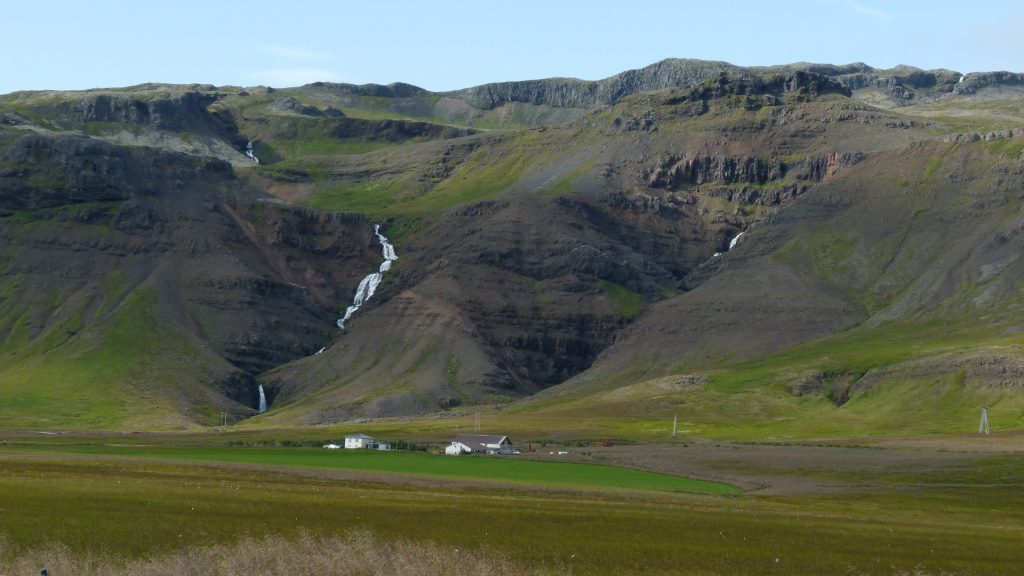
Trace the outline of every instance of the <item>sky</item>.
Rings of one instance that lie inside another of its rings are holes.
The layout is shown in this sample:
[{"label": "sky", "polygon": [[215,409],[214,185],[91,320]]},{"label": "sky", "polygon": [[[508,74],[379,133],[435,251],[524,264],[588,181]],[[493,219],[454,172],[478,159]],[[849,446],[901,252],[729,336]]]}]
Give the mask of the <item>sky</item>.
[{"label": "sky", "polygon": [[926,68],[945,68],[962,72],[996,70],[1024,71],[1024,3],[1018,0],[930,1],[835,0],[677,1],[636,0],[615,2],[591,1],[434,2],[393,0],[301,2],[249,0],[236,2],[181,0],[166,2],[95,0],[37,0],[5,4],[0,29],[0,94],[20,90],[120,87],[149,82],[288,87],[316,81],[387,84],[398,80],[441,92],[490,82],[563,76],[595,80],[672,57],[722,60],[745,66],[806,62],[843,63],[863,62],[880,69],[905,64]]}]

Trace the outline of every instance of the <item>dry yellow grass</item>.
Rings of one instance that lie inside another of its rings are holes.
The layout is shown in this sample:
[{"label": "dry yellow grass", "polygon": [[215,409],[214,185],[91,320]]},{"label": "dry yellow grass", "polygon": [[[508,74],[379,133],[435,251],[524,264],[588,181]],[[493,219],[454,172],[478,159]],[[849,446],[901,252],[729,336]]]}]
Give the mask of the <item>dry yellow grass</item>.
[{"label": "dry yellow grass", "polygon": [[14,555],[9,547],[0,542],[0,576],[33,575],[45,567],[51,576],[288,576],[305,574],[359,576],[435,576],[447,575],[506,576],[538,573],[493,554],[462,551],[455,548],[407,541],[388,542],[366,532],[355,532],[342,537],[323,538],[307,534],[297,538],[269,537],[261,539],[244,539],[235,544],[191,548],[174,553],[125,563],[100,556],[82,556],[61,545],[55,545]]}]

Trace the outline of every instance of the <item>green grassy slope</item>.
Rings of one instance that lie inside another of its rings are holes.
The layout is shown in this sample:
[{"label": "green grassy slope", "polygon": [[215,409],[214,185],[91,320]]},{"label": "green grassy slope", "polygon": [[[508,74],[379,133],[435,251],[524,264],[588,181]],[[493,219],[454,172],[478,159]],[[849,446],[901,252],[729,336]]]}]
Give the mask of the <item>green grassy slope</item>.
[{"label": "green grassy slope", "polygon": [[202,391],[200,383],[210,377],[209,359],[186,337],[173,331],[158,316],[153,289],[140,288],[128,293],[97,321],[84,326],[83,319],[90,301],[83,301],[68,319],[53,326],[31,339],[17,330],[26,325],[25,316],[43,311],[31,307],[18,317],[13,317],[0,351],[3,363],[0,373],[0,416],[9,426],[45,428],[86,428],[179,427],[191,425],[195,420],[211,423],[216,421],[216,409]]}]

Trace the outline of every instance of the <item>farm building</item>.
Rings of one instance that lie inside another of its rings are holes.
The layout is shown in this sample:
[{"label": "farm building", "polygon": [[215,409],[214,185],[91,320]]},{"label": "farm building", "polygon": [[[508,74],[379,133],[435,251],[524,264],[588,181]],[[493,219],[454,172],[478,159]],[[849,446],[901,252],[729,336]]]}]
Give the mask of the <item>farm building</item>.
[{"label": "farm building", "polygon": [[360,449],[383,450],[390,450],[390,445],[386,443],[379,441],[372,437],[361,433],[349,436],[346,436],[344,446],[347,449]]},{"label": "farm building", "polygon": [[472,454],[503,454],[512,453],[511,445],[507,436],[495,435],[483,435],[463,434],[455,437],[450,446],[446,447],[445,453],[449,455]]}]

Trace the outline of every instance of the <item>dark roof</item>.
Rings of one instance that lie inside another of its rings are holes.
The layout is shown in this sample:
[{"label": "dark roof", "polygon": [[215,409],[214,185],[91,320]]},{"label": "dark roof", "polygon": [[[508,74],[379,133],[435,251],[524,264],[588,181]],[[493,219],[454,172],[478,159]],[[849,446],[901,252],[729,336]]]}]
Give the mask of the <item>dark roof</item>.
[{"label": "dark roof", "polygon": [[455,437],[453,441],[463,444],[472,449],[484,449],[489,444],[499,445],[503,443],[509,443],[508,437],[501,435],[486,435],[460,434]]},{"label": "dark roof", "polygon": [[358,434],[350,435],[346,436],[346,439],[350,438],[361,439],[365,439],[374,440],[374,438],[370,436],[360,433],[356,433]]}]

